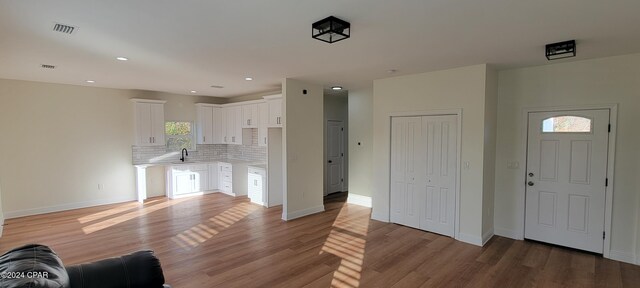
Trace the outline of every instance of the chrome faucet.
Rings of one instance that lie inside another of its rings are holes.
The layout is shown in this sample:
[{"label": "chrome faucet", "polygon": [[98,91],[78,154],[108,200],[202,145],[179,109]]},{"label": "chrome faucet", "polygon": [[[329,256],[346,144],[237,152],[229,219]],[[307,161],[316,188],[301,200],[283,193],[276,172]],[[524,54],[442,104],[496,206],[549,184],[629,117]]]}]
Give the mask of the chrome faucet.
[{"label": "chrome faucet", "polygon": [[185,160],[185,156],[188,156],[188,152],[186,148],[183,148],[181,152],[181,157],[180,159],[183,163]]}]

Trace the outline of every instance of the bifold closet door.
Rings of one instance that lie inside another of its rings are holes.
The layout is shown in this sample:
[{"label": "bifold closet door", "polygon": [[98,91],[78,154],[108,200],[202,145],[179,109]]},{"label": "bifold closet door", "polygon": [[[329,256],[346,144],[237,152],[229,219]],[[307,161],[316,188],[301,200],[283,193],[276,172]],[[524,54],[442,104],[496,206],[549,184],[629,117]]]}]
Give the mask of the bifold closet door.
[{"label": "bifold closet door", "polygon": [[421,208],[420,229],[454,237],[455,199],[457,168],[457,116],[453,115],[445,116],[427,116],[422,118],[422,132],[424,139],[425,156],[424,161],[424,177],[421,177],[421,185],[424,185],[425,196],[421,200]]},{"label": "bifold closet door", "polygon": [[455,198],[457,169],[457,115],[446,115],[444,116],[398,117],[392,117],[391,162],[391,222],[450,236],[454,236]]},{"label": "bifold closet door", "polygon": [[419,183],[420,167],[421,163],[419,154],[422,149],[421,137],[421,117],[392,117],[391,170],[391,222],[417,228],[419,228],[420,212],[419,201],[421,185]]}]

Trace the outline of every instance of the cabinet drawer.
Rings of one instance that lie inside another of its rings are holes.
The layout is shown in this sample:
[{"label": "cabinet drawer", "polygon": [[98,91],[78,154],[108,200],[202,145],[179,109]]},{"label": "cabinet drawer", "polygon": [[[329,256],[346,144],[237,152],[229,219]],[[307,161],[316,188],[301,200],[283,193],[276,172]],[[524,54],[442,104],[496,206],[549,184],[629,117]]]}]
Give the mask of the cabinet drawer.
[{"label": "cabinet drawer", "polygon": [[196,165],[190,165],[189,168],[192,171],[204,171],[208,170],[207,164],[198,164]]},{"label": "cabinet drawer", "polygon": [[232,172],[232,165],[228,163],[221,162],[220,164],[219,162],[219,164],[221,171],[228,172]]},{"label": "cabinet drawer", "polygon": [[252,167],[248,167],[248,173],[251,174],[259,175],[263,176],[267,173],[265,173],[265,169]]},{"label": "cabinet drawer", "polygon": [[220,175],[220,181],[225,181],[232,182],[232,173],[228,172],[221,172]]}]

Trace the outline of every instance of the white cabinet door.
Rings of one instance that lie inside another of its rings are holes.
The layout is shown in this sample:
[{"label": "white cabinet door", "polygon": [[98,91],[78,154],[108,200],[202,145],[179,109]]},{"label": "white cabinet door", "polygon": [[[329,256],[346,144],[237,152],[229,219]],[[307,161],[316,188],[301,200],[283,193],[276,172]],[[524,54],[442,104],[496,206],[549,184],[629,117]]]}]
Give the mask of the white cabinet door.
[{"label": "white cabinet door", "polygon": [[139,103],[135,103],[136,138],[136,145],[145,146],[160,146],[165,145],[164,140],[165,131],[164,114],[164,105],[157,103]]},{"label": "white cabinet door", "polygon": [[193,173],[194,188],[193,192],[202,192],[207,190],[208,188],[208,176],[209,172],[206,166],[205,165],[204,169],[193,170],[192,175]]},{"label": "white cabinet door", "polygon": [[151,120],[152,140],[153,141],[152,145],[157,146],[165,146],[165,133],[164,110],[164,104],[151,104],[151,116],[152,116]]},{"label": "white cabinet door", "polygon": [[212,191],[215,190],[219,189],[219,180],[218,172],[219,174],[218,164],[216,163],[211,163],[213,164],[208,164],[208,190]]},{"label": "white cabinet door", "polygon": [[249,105],[245,105],[241,106],[242,112],[242,128],[257,128],[258,126],[258,104],[247,104]]},{"label": "white cabinet door", "polygon": [[268,133],[269,109],[268,103],[259,103],[258,106],[258,146],[267,146],[268,140],[268,136],[267,138]]},{"label": "white cabinet door", "polygon": [[266,174],[264,170],[259,168],[249,167],[248,170],[247,184],[248,190],[248,196],[252,202],[261,205],[265,205],[265,179]]},{"label": "white cabinet door", "polygon": [[219,107],[213,107],[213,136],[214,140],[213,144],[227,144],[227,124],[226,109]]},{"label": "white cabinet door", "polygon": [[197,144],[214,144],[214,126],[213,111],[214,107],[206,106],[198,106],[197,109]]},{"label": "white cabinet door", "polygon": [[267,101],[269,108],[269,127],[282,127],[282,100],[281,98],[277,98],[275,99],[271,99],[267,100]]},{"label": "white cabinet door", "polygon": [[226,135],[227,139],[226,144],[242,144],[242,113],[241,106],[232,106],[230,107],[226,107],[227,131]]},{"label": "white cabinet door", "polygon": [[135,110],[136,132],[136,144],[140,146],[148,146],[152,145],[151,116],[151,106],[147,103],[135,103]]},{"label": "white cabinet door", "polygon": [[179,172],[173,174],[173,184],[174,182],[173,191],[173,196],[191,193],[195,191],[195,182],[193,178],[195,176],[191,173],[187,172]]}]

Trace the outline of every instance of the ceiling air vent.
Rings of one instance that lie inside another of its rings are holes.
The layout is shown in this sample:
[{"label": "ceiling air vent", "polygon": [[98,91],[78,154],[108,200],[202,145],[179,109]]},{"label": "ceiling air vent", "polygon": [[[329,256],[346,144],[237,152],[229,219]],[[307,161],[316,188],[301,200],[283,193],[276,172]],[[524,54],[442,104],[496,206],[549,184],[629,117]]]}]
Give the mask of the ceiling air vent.
[{"label": "ceiling air vent", "polygon": [[56,66],[47,64],[41,64],[41,67],[45,69],[55,69]]},{"label": "ceiling air vent", "polygon": [[76,28],[76,27],[68,25],[57,23],[56,22],[53,28],[53,31],[59,32],[67,34],[72,34]]},{"label": "ceiling air vent", "polygon": [[212,85],[209,87],[213,88],[217,88],[220,89],[225,87],[218,85]]}]

